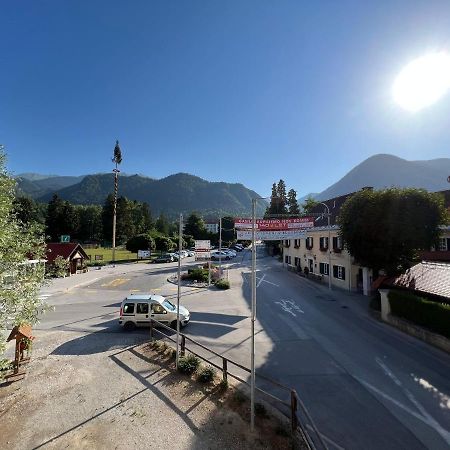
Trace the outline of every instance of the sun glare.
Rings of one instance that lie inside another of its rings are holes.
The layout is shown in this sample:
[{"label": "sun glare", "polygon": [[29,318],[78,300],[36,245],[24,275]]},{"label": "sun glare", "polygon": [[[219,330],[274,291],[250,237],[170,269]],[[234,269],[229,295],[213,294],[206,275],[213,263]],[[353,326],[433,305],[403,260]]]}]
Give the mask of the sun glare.
[{"label": "sun glare", "polygon": [[411,112],[415,112],[431,105],[441,98],[450,88],[450,55],[445,52],[439,52],[426,55],[414,60],[404,67],[395,80],[393,87],[393,92],[394,100],[403,108]]}]

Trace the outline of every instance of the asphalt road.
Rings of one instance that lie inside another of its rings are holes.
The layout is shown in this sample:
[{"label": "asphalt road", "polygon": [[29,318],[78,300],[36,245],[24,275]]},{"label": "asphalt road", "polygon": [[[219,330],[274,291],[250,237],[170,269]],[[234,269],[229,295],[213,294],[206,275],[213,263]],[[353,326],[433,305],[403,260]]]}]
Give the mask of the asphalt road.
[{"label": "asphalt road", "polygon": [[[258,321],[256,329],[257,371],[296,389],[311,414],[330,449],[450,449],[450,356],[369,317],[367,313],[367,299],[357,295],[333,291],[284,270],[274,258],[266,257],[259,250],[257,282]],[[87,352],[104,351],[95,346],[95,333],[123,333],[117,323],[119,303],[127,293],[151,291],[176,299],[176,286],[167,282],[167,277],[176,271],[176,263],[145,265],[104,277],[68,292],[51,294],[47,299],[56,309],[44,316],[40,328],[87,332]],[[192,319],[185,332],[217,352],[246,365],[250,366],[250,286],[249,253],[240,254],[230,265],[229,274],[233,287],[228,291],[182,288],[182,303],[190,309]],[[135,339],[146,339],[148,330],[137,330]],[[70,352],[70,344],[64,350]]]}]

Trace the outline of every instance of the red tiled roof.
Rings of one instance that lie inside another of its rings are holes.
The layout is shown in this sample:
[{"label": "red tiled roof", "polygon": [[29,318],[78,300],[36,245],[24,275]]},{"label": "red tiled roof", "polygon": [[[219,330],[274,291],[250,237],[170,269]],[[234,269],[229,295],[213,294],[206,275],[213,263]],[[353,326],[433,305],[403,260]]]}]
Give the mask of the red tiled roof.
[{"label": "red tiled roof", "polygon": [[446,263],[430,262],[424,261],[410,268],[403,274],[384,284],[389,284],[392,286],[404,288],[423,293],[450,299],[450,264]]},{"label": "red tiled roof", "polygon": [[57,256],[61,256],[66,259],[70,258],[71,255],[77,251],[79,251],[87,260],[88,257],[81,245],[77,243],[48,243],[47,245],[46,256],[48,263],[52,263]]}]

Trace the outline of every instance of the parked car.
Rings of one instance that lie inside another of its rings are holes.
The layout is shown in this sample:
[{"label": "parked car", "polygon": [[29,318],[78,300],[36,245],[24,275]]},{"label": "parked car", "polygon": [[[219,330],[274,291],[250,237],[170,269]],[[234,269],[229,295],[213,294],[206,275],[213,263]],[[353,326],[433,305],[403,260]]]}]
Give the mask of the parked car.
[{"label": "parked car", "polygon": [[216,251],[211,253],[211,260],[228,260],[232,258],[232,257],[229,253],[222,251],[223,252]]},{"label": "parked car", "polygon": [[169,253],[165,254],[164,254],[158,257],[153,261],[156,263],[160,263],[171,262],[175,261],[175,259],[173,255]]},{"label": "parked car", "polygon": [[237,255],[237,254],[234,250],[227,248],[222,248],[222,252],[228,253],[231,257],[236,257]]},{"label": "parked car", "polygon": [[[126,331],[130,331],[139,326],[149,326],[151,318],[176,328],[177,322],[177,310],[176,306],[164,297],[160,295],[148,294],[131,294],[124,299],[121,304],[119,318],[119,323]],[[190,317],[189,311],[184,307],[180,305],[179,311],[180,325],[183,327],[189,323]]]},{"label": "parked car", "polygon": [[[183,250],[181,250],[181,257],[182,259],[188,256],[187,253],[187,251]],[[178,260],[178,258],[179,252],[177,251],[173,253],[174,257]]]},{"label": "parked car", "polygon": [[187,251],[188,257],[192,257],[195,256],[195,251],[189,250]]},{"label": "parked car", "polygon": [[233,244],[230,248],[238,252],[241,252],[243,250],[243,246],[242,246],[239,244]]}]

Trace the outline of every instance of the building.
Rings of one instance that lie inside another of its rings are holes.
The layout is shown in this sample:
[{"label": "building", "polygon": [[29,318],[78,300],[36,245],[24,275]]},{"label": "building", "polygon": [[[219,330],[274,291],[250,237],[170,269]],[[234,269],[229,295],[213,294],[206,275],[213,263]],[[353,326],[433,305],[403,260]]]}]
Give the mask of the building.
[{"label": "building", "polygon": [[74,243],[48,243],[46,253],[47,263],[52,264],[59,255],[67,261],[68,261],[69,265],[68,275],[76,274],[78,272],[82,270],[85,266],[84,262],[89,259],[89,257],[84,250],[80,244]]},{"label": "building", "polygon": [[209,233],[213,233],[215,234],[219,233],[219,224],[217,223],[205,223],[205,227],[206,229]]},{"label": "building", "polygon": [[[283,261],[285,265],[298,271],[306,272],[327,283],[331,271],[331,285],[337,287],[351,291],[357,291],[369,295],[374,277],[371,270],[356,263],[354,259],[345,248],[339,235],[339,226],[335,223],[341,207],[353,193],[327,200],[315,206],[311,211],[312,215],[316,216],[314,228],[307,230],[305,238],[294,240],[287,240],[283,242]],[[420,254],[421,259],[427,261],[450,262],[450,226],[441,226],[441,235],[437,246]],[[450,210],[450,190],[440,192],[444,197],[446,208]],[[330,226],[328,226],[328,210],[330,214],[329,220]],[[373,189],[368,186],[362,189]]]}]

